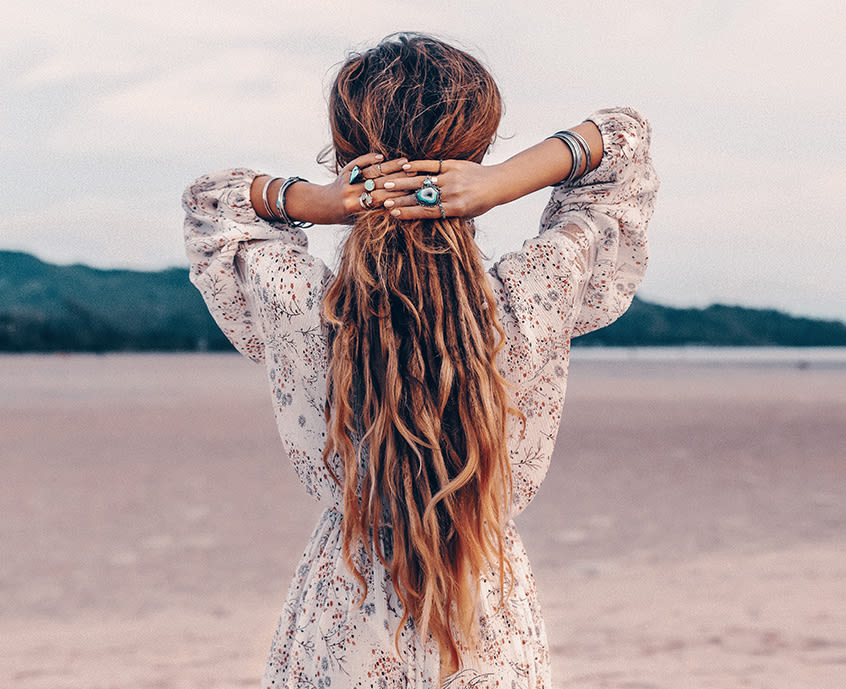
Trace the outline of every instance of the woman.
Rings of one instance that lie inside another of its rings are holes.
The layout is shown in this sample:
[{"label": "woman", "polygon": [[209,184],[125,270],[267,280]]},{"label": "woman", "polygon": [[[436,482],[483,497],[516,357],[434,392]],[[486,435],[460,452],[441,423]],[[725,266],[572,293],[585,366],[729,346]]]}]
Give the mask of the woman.
[{"label": "woman", "polygon": [[[296,573],[268,659],[263,687],[550,687],[548,648],[532,575],[512,518],[530,502],[546,473],[561,415],[571,338],[609,323],[626,310],[646,267],[645,231],[658,185],[649,159],[649,125],[633,110],[605,110],[498,165],[480,165],[500,122],[499,90],[486,70],[468,54],[427,36],[399,34],[344,62],[333,85],[329,103],[336,178],[327,186],[236,169],[200,178],[185,193],[187,249],[192,262],[191,278],[229,339],[246,357],[266,362],[280,434],[303,486],[326,507]],[[474,240],[473,217],[548,185],[555,185],[537,236],[484,272]],[[307,252],[307,223],[350,223],[336,276]]]}]

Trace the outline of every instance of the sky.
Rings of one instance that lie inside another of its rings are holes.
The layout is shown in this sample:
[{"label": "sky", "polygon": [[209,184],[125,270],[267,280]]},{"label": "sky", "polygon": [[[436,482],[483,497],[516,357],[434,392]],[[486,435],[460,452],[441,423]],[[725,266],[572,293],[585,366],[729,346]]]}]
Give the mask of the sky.
[{"label": "sky", "polygon": [[[842,0],[797,2],[577,2],[536,0],[341,2],[325,0],[116,2],[41,0],[3,3],[0,22],[0,249],[24,250],[52,262],[149,269],[183,265],[181,192],[196,176],[218,169],[239,166],[326,183],[332,176],[314,160],[329,140],[325,96],[334,69],[349,51],[368,48],[393,31],[416,30],[434,34],[470,51],[489,67],[499,84],[507,107],[499,138],[486,162],[496,163],[607,106],[628,105],[643,111],[653,125],[653,158],[662,183],[652,224],[650,265],[640,296],[666,305],[704,306],[715,302],[777,309],[795,314],[846,320],[846,224],[841,213],[846,194],[846,4]],[[544,191],[488,213],[477,221],[482,251],[493,259],[534,235],[548,193]],[[341,228],[313,228],[312,251],[332,263]]]}]

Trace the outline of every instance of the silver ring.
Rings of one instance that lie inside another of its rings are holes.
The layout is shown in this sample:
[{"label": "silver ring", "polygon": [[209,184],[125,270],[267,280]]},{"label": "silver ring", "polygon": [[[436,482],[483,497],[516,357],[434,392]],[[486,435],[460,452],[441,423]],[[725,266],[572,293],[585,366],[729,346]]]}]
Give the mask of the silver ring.
[{"label": "silver ring", "polygon": [[445,210],[440,200],[439,199],[438,204],[437,204],[440,210],[442,220],[446,219],[446,215]]},{"label": "silver ring", "polygon": [[381,163],[377,163],[376,165],[379,176],[382,176],[383,174],[382,172]]},{"label": "silver ring", "polygon": [[365,191],[359,197],[359,203],[362,209],[370,209],[372,202],[372,196]]},{"label": "silver ring", "polygon": [[439,205],[441,196],[441,190],[428,175],[422,185],[415,193],[415,197],[417,201],[418,205],[429,207]]}]

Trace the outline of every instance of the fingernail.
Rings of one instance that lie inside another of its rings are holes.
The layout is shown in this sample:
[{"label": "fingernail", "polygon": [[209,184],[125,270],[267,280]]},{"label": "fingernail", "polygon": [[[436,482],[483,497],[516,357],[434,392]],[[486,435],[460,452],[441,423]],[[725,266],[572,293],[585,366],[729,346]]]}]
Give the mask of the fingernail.
[{"label": "fingernail", "polygon": [[385,182],[384,187],[386,189],[392,189],[395,187],[395,183],[390,181],[389,182]]},{"label": "fingernail", "polygon": [[404,170],[408,170],[411,168],[411,164],[409,163],[407,163],[402,166],[402,167]]},{"label": "fingernail", "polygon": [[383,205],[389,208],[395,205],[395,202],[391,199],[389,199],[385,201]]},{"label": "fingernail", "polygon": [[381,154],[376,154],[375,157],[376,160],[383,160],[384,158],[385,157]]},{"label": "fingernail", "polygon": [[399,217],[401,212],[400,209],[394,209],[396,210],[392,210],[390,214],[395,217]]}]

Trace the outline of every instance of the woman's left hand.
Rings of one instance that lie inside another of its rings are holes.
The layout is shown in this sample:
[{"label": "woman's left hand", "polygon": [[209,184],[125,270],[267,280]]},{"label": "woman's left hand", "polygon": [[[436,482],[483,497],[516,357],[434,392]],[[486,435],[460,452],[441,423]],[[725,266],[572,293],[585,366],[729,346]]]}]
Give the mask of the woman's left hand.
[{"label": "woman's left hand", "polygon": [[[303,180],[291,184],[285,191],[285,209],[288,217],[295,221],[319,224],[345,224],[350,222],[352,217],[367,210],[380,208],[386,200],[401,196],[406,192],[392,191],[385,188],[385,179],[402,172],[403,167],[408,161],[404,157],[385,162],[380,154],[371,153],[358,157],[342,168],[335,180],[325,185],[314,184]],[[285,179],[279,178],[271,182],[264,193],[266,197],[273,200],[273,215],[268,215],[261,194],[264,184],[270,179],[266,174],[253,179],[250,192],[251,202],[257,214],[265,220],[279,221],[280,217],[275,208],[275,200]]]},{"label": "woman's left hand", "polygon": [[364,211],[381,207],[386,200],[401,196],[402,193],[384,188],[385,179],[402,172],[403,166],[409,162],[405,157],[386,161],[381,154],[370,153],[356,158],[343,167],[334,181],[322,187],[322,199],[320,206],[334,217],[327,223],[346,223],[353,216]]}]

